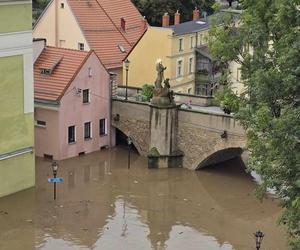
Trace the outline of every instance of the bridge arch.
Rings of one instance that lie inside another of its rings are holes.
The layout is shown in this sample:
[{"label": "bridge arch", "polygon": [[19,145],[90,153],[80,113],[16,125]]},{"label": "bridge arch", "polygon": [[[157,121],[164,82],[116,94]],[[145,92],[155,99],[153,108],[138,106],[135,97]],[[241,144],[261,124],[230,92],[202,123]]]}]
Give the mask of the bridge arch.
[{"label": "bridge arch", "polygon": [[205,156],[201,159],[199,164],[195,167],[195,170],[198,170],[205,167],[213,165],[230,160],[237,157],[240,157],[243,152],[243,149],[240,147],[231,147],[229,148],[225,148],[217,151],[209,155],[205,158]]},{"label": "bridge arch", "polygon": [[[116,127],[114,127],[116,135],[116,140],[120,139],[119,137],[125,137],[120,140],[124,140],[125,141],[130,135],[130,137],[132,141],[133,146],[141,156],[142,150],[137,141],[137,140],[132,133],[125,132]],[[127,141],[126,141],[126,145],[127,143]],[[124,144],[123,142],[122,145]],[[117,141],[116,142],[117,144]]]}]

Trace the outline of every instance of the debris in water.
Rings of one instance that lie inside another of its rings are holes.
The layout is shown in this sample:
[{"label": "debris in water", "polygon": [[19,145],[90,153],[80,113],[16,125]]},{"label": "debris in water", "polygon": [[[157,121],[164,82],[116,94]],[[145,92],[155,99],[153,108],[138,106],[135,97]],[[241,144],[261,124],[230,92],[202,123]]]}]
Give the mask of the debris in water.
[{"label": "debris in water", "polygon": [[134,184],[137,184],[139,182],[136,180],[135,179]]}]

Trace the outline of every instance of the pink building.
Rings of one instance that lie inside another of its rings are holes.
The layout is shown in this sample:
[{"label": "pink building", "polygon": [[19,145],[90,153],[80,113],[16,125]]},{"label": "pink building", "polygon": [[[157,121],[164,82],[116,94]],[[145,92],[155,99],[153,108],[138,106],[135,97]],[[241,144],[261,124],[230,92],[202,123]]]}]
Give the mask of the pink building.
[{"label": "pink building", "polygon": [[56,160],[60,160],[99,150],[103,147],[111,146],[110,133],[110,78],[109,74],[93,50],[89,52],[51,47],[45,47],[35,62],[34,67],[35,121],[35,148],[37,156],[52,158]]}]

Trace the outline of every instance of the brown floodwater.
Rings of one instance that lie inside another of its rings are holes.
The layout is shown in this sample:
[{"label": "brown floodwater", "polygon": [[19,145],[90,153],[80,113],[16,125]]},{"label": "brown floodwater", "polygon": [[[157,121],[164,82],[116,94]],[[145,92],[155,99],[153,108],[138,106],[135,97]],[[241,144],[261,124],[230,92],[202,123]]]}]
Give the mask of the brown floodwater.
[{"label": "brown floodwater", "polygon": [[265,233],[261,250],[287,250],[286,234],[284,228],[277,226],[276,222],[281,212],[276,199],[269,198],[261,203],[254,196],[255,183],[250,175],[246,174],[241,160],[237,159],[195,172],[184,169],[147,169],[147,159],[136,154],[131,155],[131,168],[127,169],[127,151],[123,148],[115,148],[60,162],[58,176],[64,178],[64,182],[57,185],[57,200],[53,201],[53,184],[47,182],[47,178],[52,177],[51,162],[37,157],[36,164],[36,187],[4,198],[0,198],[0,250],[10,250],[45,249],[50,250],[97,249],[113,250],[134,249],[172,249],[196,250],[235,249],[242,250],[255,249],[254,233],[258,228]]}]

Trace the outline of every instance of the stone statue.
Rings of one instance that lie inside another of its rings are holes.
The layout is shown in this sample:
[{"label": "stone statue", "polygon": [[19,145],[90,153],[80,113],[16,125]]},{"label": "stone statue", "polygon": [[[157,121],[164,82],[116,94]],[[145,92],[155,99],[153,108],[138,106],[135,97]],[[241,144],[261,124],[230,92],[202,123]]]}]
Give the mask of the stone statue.
[{"label": "stone statue", "polygon": [[164,71],[165,71],[167,67],[164,67],[162,63],[161,59],[158,59],[156,65],[157,77],[155,83],[155,88],[159,89],[162,88],[162,83],[164,79]]},{"label": "stone statue", "polygon": [[[152,104],[163,106],[175,105],[174,104],[174,98],[173,91],[170,91],[170,87],[169,78],[165,79],[164,78],[164,71],[165,71],[167,67],[164,67],[161,60],[159,59],[156,64],[157,76],[156,80],[155,81],[155,87],[153,91],[153,92]],[[162,86],[162,83],[164,83],[164,86]]]}]

